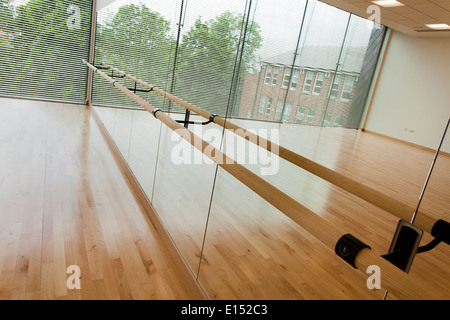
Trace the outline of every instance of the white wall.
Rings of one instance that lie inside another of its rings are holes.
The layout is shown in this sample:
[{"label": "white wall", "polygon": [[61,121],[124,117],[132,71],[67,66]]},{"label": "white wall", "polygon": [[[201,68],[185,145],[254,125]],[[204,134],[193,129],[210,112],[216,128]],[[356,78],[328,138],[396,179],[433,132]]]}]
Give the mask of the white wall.
[{"label": "white wall", "polygon": [[[418,38],[406,35],[399,32],[393,32],[391,42],[386,52],[385,61],[367,120],[365,129],[410,142],[436,150],[450,115],[450,38]],[[441,151],[450,152],[450,133],[448,131]]]}]

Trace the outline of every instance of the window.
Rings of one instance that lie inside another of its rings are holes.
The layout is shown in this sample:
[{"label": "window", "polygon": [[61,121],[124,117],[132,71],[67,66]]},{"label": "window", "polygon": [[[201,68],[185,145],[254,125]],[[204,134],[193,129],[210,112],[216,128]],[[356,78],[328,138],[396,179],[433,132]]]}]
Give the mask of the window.
[{"label": "window", "polygon": [[42,1],[8,0],[0,2],[0,72],[2,79],[0,86],[0,95],[16,96],[23,98],[43,99],[82,103],[86,102],[86,80],[89,68],[81,64],[81,59],[89,60],[89,46],[91,1],[81,0]]},{"label": "window", "polygon": [[305,124],[312,124],[314,119],[315,112],[316,111],[312,109],[308,109],[308,111],[307,115],[305,119]]},{"label": "window", "polygon": [[268,98],[268,99],[266,107],[266,115],[270,115],[272,106],[273,98]]},{"label": "window", "polygon": [[298,106],[297,113],[296,112],[295,122],[299,124],[303,122],[302,121],[305,115],[306,108],[304,107]]},{"label": "window", "polygon": [[353,92],[353,88],[355,81],[355,77],[349,76],[348,75],[345,79],[342,90],[341,99],[347,101],[349,101],[351,96],[352,90]]},{"label": "window", "polygon": [[289,85],[291,73],[291,69],[287,68],[286,68],[284,72],[283,82],[282,84],[282,88],[287,88]]},{"label": "window", "polygon": [[267,67],[265,75],[264,83],[270,85],[276,85],[279,73],[280,68],[278,67],[267,66]]},{"label": "window", "polygon": [[277,84],[277,82],[278,76],[280,68],[278,67],[274,67],[274,69],[272,77],[272,83],[270,84],[275,85]]},{"label": "window", "polygon": [[295,90],[297,86],[299,74],[299,70],[294,70],[294,71],[291,81],[291,85],[290,89],[293,90]]},{"label": "window", "polygon": [[339,90],[341,80],[341,76],[337,75],[335,75],[333,81],[333,85],[332,83],[330,94],[330,98],[334,99],[337,97]]},{"label": "window", "polygon": [[344,122],[344,118],[340,116],[336,116],[334,120],[333,126],[336,127],[342,127]]},{"label": "window", "polygon": [[314,74],[313,72],[309,71],[307,71],[305,78],[304,84],[303,87],[302,92],[307,93],[309,93],[311,91],[311,87]]},{"label": "window", "polygon": [[288,122],[289,120],[292,108],[292,104],[290,103],[286,103],[286,105],[283,115],[283,122]]},{"label": "window", "polygon": [[275,120],[281,120],[281,116],[283,108],[284,102],[282,100],[278,100],[277,105],[275,117]]},{"label": "window", "polygon": [[258,112],[259,114],[263,114],[264,110],[264,109],[266,102],[267,97],[263,95],[261,95],[259,106]]},{"label": "window", "polygon": [[316,95],[320,95],[321,90],[323,83],[324,77],[324,73],[320,72],[318,73],[317,73],[314,85],[313,94]]},{"label": "window", "polygon": [[270,84],[271,79],[272,75],[272,66],[267,66],[266,69],[265,78],[264,83],[266,84]]},{"label": "window", "polygon": [[323,126],[325,126],[326,127],[330,125],[331,117],[331,115],[330,114],[326,114],[324,119],[323,122]]}]

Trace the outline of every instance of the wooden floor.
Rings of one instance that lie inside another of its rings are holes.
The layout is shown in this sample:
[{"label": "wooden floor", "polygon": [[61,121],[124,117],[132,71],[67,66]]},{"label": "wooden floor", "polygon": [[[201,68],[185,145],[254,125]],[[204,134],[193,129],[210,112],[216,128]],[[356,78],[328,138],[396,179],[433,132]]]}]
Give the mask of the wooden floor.
[{"label": "wooden floor", "polygon": [[[162,244],[160,238],[140,207],[92,119],[82,106],[0,98],[0,299],[191,299],[188,289]],[[366,288],[367,275],[348,266],[327,247],[227,173],[210,165],[176,165],[171,160],[174,142],[169,131],[150,114],[140,111],[95,107],[97,113],[156,210],[159,217],[209,299],[382,299],[385,292]],[[239,125],[249,128],[279,128],[281,133],[280,144],[335,170],[412,205],[416,204],[433,156],[431,152],[378,136],[350,130],[323,129],[296,125],[282,125],[236,120]],[[264,177],[278,188],[332,223],[343,233],[351,233],[370,245],[373,251],[381,255],[387,252],[398,218],[375,207],[280,159],[279,174]],[[450,299],[450,246],[441,244],[435,250],[416,256],[410,275],[444,299]],[[440,157],[421,207],[437,218],[450,219],[450,157]],[[66,268],[74,263],[82,269],[81,290],[68,290]],[[387,299],[402,299],[390,291]],[[431,239],[426,234],[423,244]]]},{"label": "wooden floor", "polygon": [[[97,112],[152,202],[159,216],[209,298],[214,299],[382,299],[385,292],[381,290],[370,291],[366,285],[367,275],[351,268],[320,242],[238,181],[221,169],[215,174],[215,166],[203,164],[190,165],[173,163],[171,156],[177,142],[171,140],[171,132],[145,111],[97,107]],[[280,128],[280,144],[337,171],[415,207],[434,154],[428,151],[376,135],[354,131],[283,124],[283,125],[241,120],[233,121],[246,128]],[[373,251],[381,255],[387,252],[396,226],[399,219],[281,159],[279,171],[276,175],[263,177],[275,186],[335,225],[343,233],[352,233],[370,245]],[[432,251],[417,256],[410,274],[443,299],[450,299],[450,247],[443,244]],[[434,217],[450,220],[448,205],[450,201],[450,157],[440,157],[421,206]],[[402,299],[391,291],[386,299]],[[430,235],[424,235],[422,245],[431,240]],[[257,173],[260,167],[248,165],[250,169]]]},{"label": "wooden floor", "polygon": [[[0,107],[0,299],[188,299],[192,298],[181,276],[162,243],[159,236],[136,200],[107,146],[97,127],[84,106],[1,98]],[[67,288],[66,281],[69,276],[66,272],[69,265],[78,265],[81,270],[81,290]]]}]

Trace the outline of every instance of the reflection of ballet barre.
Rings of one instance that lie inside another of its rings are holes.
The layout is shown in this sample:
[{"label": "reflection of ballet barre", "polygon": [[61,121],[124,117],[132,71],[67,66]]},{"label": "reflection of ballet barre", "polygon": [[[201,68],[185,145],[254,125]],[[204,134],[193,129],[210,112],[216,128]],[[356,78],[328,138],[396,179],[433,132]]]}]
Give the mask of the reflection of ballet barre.
[{"label": "reflection of ballet barre", "polygon": [[[374,265],[379,266],[382,273],[382,286],[386,289],[397,293],[400,297],[410,299],[440,299],[432,291],[418,283],[420,282],[396,267],[380,256],[372,252],[369,247],[350,234],[343,235],[330,223],[293,199],[248,169],[228,157],[219,150],[213,147],[209,143],[194,135],[194,133],[187,129],[163,112],[132,92],[97,68],[83,60],[81,61],[126,95],[183,138],[204,154],[207,149],[206,154],[222,168],[307,231],[335,252],[342,258],[354,267],[366,273],[368,267]],[[194,141],[201,141],[201,143],[194,143]]]},{"label": "reflection of ballet barre", "polygon": [[[276,150],[276,154],[283,159],[288,161],[331,183],[352,194],[404,220],[409,221],[415,212],[414,208],[365,185],[317,163],[281,146],[276,145],[270,141],[240,127],[221,117],[215,115],[213,122],[223,127],[248,140],[269,151]],[[114,71],[134,81],[147,88],[152,88],[152,91],[207,119],[211,119],[211,113],[147,83],[116,68],[105,63],[101,63],[103,67]],[[416,216],[414,224],[430,234],[437,221],[421,210]]]}]

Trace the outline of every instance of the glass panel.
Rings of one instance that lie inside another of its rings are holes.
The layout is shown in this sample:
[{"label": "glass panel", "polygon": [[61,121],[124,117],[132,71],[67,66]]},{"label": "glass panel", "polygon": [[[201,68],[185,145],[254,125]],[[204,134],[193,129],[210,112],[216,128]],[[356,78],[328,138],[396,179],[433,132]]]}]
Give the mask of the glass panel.
[{"label": "glass panel", "polygon": [[[360,75],[366,55],[372,30],[373,23],[359,17],[352,15],[348,23],[346,32],[339,56],[339,61],[335,72],[331,71],[331,76],[333,79],[333,84],[329,95],[329,99],[324,106],[324,111],[322,115],[323,126],[333,126],[337,119],[338,126],[341,121],[346,124],[352,108],[365,108],[361,102],[359,106],[352,106],[352,104],[356,91]],[[359,91],[368,89],[360,87]]]},{"label": "glass panel", "polygon": [[[181,41],[179,45],[174,82],[172,86],[175,95],[212,113],[225,116],[229,106],[231,85],[233,80],[241,36],[241,31],[245,22],[244,17],[246,2],[237,0],[224,1],[216,1],[211,6],[211,1],[201,0],[190,0],[186,2],[181,33]],[[184,112],[184,110],[173,105],[174,110]],[[241,67],[245,68],[247,62],[241,62]]]},{"label": "glass panel", "polygon": [[[269,121],[281,121],[285,107],[287,88],[295,90],[302,85],[300,81],[301,75],[298,69],[292,70],[295,48],[299,40],[299,33],[302,26],[303,17],[306,4],[306,0],[292,1],[284,1],[260,0],[251,2],[246,29],[246,34],[239,73],[239,77],[233,92],[234,96],[231,115],[234,117],[251,118]],[[262,103],[266,104],[271,98],[273,102],[270,112],[260,112],[267,109],[262,108]],[[279,100],[282,104],[282,110],[278,109]]]},{"label": "glass panel", "polygon": [[121,108],[116,110],[114,130],[112,135],[115,142],[126,162],[128,162],[129,150],[131,134],[132,125],[133,109],[125,109]]},{"label": "glass panel", "polygon": [[[364,274],[345,272],[336,277],[336,258],[332,251],[291,220],[221,168],[219,168],[215,186],[200,268],[199,281],[209,296],[218,299],[337,299],[357,297],[368,299],[380,298],[377,294],[360,286],[367,280]],[[340,210],[333,205],[342,195],[316,177],[283,161],[279,160],[279,168],[271,167],[277,163],[267,161],[267,154],[227,132],[224,148],[230,155],[231,150],[235,151],[234,159],[253,172],[326,219],[330,219],[337,228],[350,229],[338,218],[333,218],[336,212],[345,213],[346,208]],[[249,129],[255,121],[243,120],[239,120],[240,125],[245,121]],[[262,135],[264,128],[253,128]],[[266,137],[275,140],[270,130]],[[266,122],[268,129],[276,124]],[[357,227],[351,227],[353,233]]]},{"label": "glass panel", "polygon": [[151,199],[153,194],[153,188],[158,152],[159,135],[163,124],[151,114],[145,110],[133,110],[132,121],[132,127],[129,151],[128,163],[139,183],[149,199]]},{"label": "glass panel", "polygon": [[[107,63],[144,81],[163,89],[167,88],[173,61],[173,53],[176,45],[177,17],[179,13],[179,5],[177,0],[152,1],[130,0],[121,0],[112,3],[99,11],[97,15],[97,28],[95,54],[95,62],[98,66],[103,62]],[[92,97],[94,104],[99,105],[136,107],[139,106],[99,76],[94,78],[94,88]],[[137,94],[151,103],[161,108],[165,107],[168,102],[162,97],[156,94],[137,91]],[[134,89],[135,83],[127,78],[115,78],[130,89]],[[108,75],[114,75],[111,71],[107,71]],[[145,89],[138,85],[137,89]]]},{"label": "glass panel", "polygon": [[[202,153],[183,140],[175,133],[163,125],[161,129],[161,135],[157,163],[157,168],[152,200],[153,205],[166,228],[190,267],[193,273],[197,273],[207,219],[216,166],[205,161]],[[216,128],[217,137],[214,142],[216,147],[220,146],[222,130]],[[203,126],[196,126],[191,129],[201,137]],[[185,115],[173,114],[176,119],[183,119]],[[198,116],[192,116],[192,120],[200,120]],[[210,125],[207,130],[211,130]]]},{"label": "glass panel", "polygon": [[337,94],[336,88],[340,86],[339,81],[340,77],[333,78],[333,74],[339,59],[340,52],[350,14],[318,1],[311,1],[309,4],[310,19],[305,21],[305,25],[302,31],[302,37],[296,52],[297,54],[295,64],[301,75],[298,81],[301,85],[302,90],[290,91],[287,97],[287,101],[295,105],[299,105],[308,109],[308,111],[303,124],[314,125],[321,125],[328,99],[328,95]]},{"label": "glass panel", "polygon": [[88,59],[89,51],[91,0],[62,0],[56,2],[52,0],[31,1],[25,0],[6,1],[2,0],[0,4],[0,74],[2,78],[0,85],[0,94],[51,100],[60,100],[74,102],[84,102],[86,97],[86,86],[87,68],[81,63],[81,59]]},{"label": "glass panel", "polygon": [[[299,1],[295,4],[288,2],[275,6],[280,8],[265,16],[264,9],[269,4],[263,1],[254,6],[252,20],[256,26],[260,26],[261,47],[255,51],[262,54],[256,60],[260,65],[253,70],[247,69],[244,80],[235,90],[241,92],[240,101],[234,108],[233,117],[253,118],[271,121],[281,121],[323,126],[325,117],[331,116],[331,120],[326,122],[328,126],[359,128],[384,36],[385,28],[374,29],[375,25],[371,22],[355,16],[319,1],[312,0],[308,2],[305,14],[303,13],[306,2]],[[282,110],[278,112],[261,112],[259,108],[262,96],[283,102]],[[289,114],[285,113],[288,104],[312,109],[315,115],[308,118],[308,122],[298,121],[296,117],[296,108],[290,108]],[[278,22],[273,22],[269,28],[266,23],[273,17],[277,17],[278,12],[281,16]],[[291,20],[286,16],[289,9]],[[272,79],[275,73],[278,79]],[[294,19],[295,14],[299,17]],[[283,25],[279,21],[284,21]]]}]

